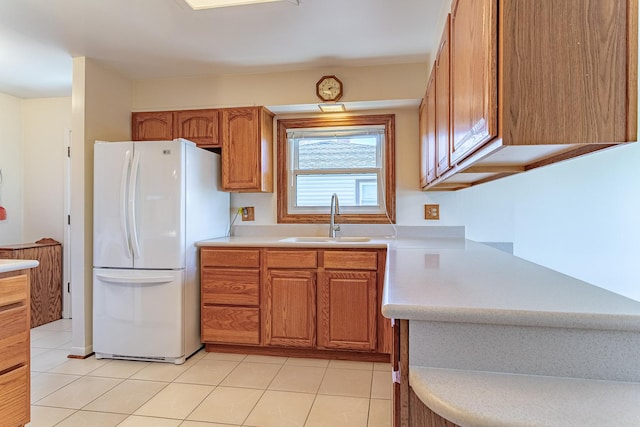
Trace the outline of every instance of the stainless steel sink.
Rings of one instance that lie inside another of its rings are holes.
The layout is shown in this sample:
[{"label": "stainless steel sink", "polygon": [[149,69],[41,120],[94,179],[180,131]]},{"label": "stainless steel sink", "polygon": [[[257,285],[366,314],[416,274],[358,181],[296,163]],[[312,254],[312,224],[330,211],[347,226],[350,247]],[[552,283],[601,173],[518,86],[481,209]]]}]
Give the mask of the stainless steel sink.
[{"label": "stainless steel sink", "polygon": [[372,239],[368,237],[348,237],[344,236],[340,237],[308,237],[291,237],[278,240],[281,242],[302,243],[347,243],[368,242]]}]

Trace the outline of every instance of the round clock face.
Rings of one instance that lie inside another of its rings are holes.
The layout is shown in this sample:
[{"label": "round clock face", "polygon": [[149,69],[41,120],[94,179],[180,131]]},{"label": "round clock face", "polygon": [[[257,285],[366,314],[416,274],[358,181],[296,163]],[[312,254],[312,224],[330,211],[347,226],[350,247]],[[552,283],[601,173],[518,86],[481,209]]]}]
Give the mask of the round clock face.
[{"label": "round clock face", "polygon": [[324,101],[336,101],[341,98],[342,94],[342,83],[337,77],[333,76],[324,76],[317,82],[316,86],[317,92],[317,96]]}]

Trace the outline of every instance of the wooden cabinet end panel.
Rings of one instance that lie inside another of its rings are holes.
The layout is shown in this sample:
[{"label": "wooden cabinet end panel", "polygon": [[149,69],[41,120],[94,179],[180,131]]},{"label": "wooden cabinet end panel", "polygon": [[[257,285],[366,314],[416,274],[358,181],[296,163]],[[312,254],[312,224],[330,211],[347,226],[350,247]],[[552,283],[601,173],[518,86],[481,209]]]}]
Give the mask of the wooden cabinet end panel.
[{"label": "wooden cabinet end panel", "polygon": [[259,308],[248,308],[206,306],[202,308],[202,342],[215,343],[248,344],[260,345],[260,317]]}]

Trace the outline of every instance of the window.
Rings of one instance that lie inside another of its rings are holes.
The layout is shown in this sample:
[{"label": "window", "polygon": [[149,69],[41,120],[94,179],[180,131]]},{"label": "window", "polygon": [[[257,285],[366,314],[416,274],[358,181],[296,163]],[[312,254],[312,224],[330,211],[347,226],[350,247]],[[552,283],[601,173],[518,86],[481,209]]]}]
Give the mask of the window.
[{"label": "window", "polygon": [[338,194],[340,209],[340,223],[382,223],[395,222],[395,198],[394,115],[373,115],[333,118],[283,119],[278,121],[278,223],[315,223],[328,221],[330,201],[333,193]]}]

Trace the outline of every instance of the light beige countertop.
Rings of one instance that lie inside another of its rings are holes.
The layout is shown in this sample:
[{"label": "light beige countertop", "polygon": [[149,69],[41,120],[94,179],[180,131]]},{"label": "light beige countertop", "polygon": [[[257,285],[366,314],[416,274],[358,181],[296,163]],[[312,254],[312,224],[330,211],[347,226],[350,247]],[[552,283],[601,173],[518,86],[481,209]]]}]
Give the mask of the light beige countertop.
[{"label": "light beige countertop", "polygon": [[0,259],[0,273],[9,272],[13,271],[33,268],[38,266],[39,262],[35,260],[24,260],[4,259]]},{"label": "light beige countertop", "polygon": [[520,426],[575,427],[640,426],[640,383],[603,381],[583,379],[441,369],[411,366],[410,371],[410,383],[417,396],[432,410],[458,425],[482,427]]}]

